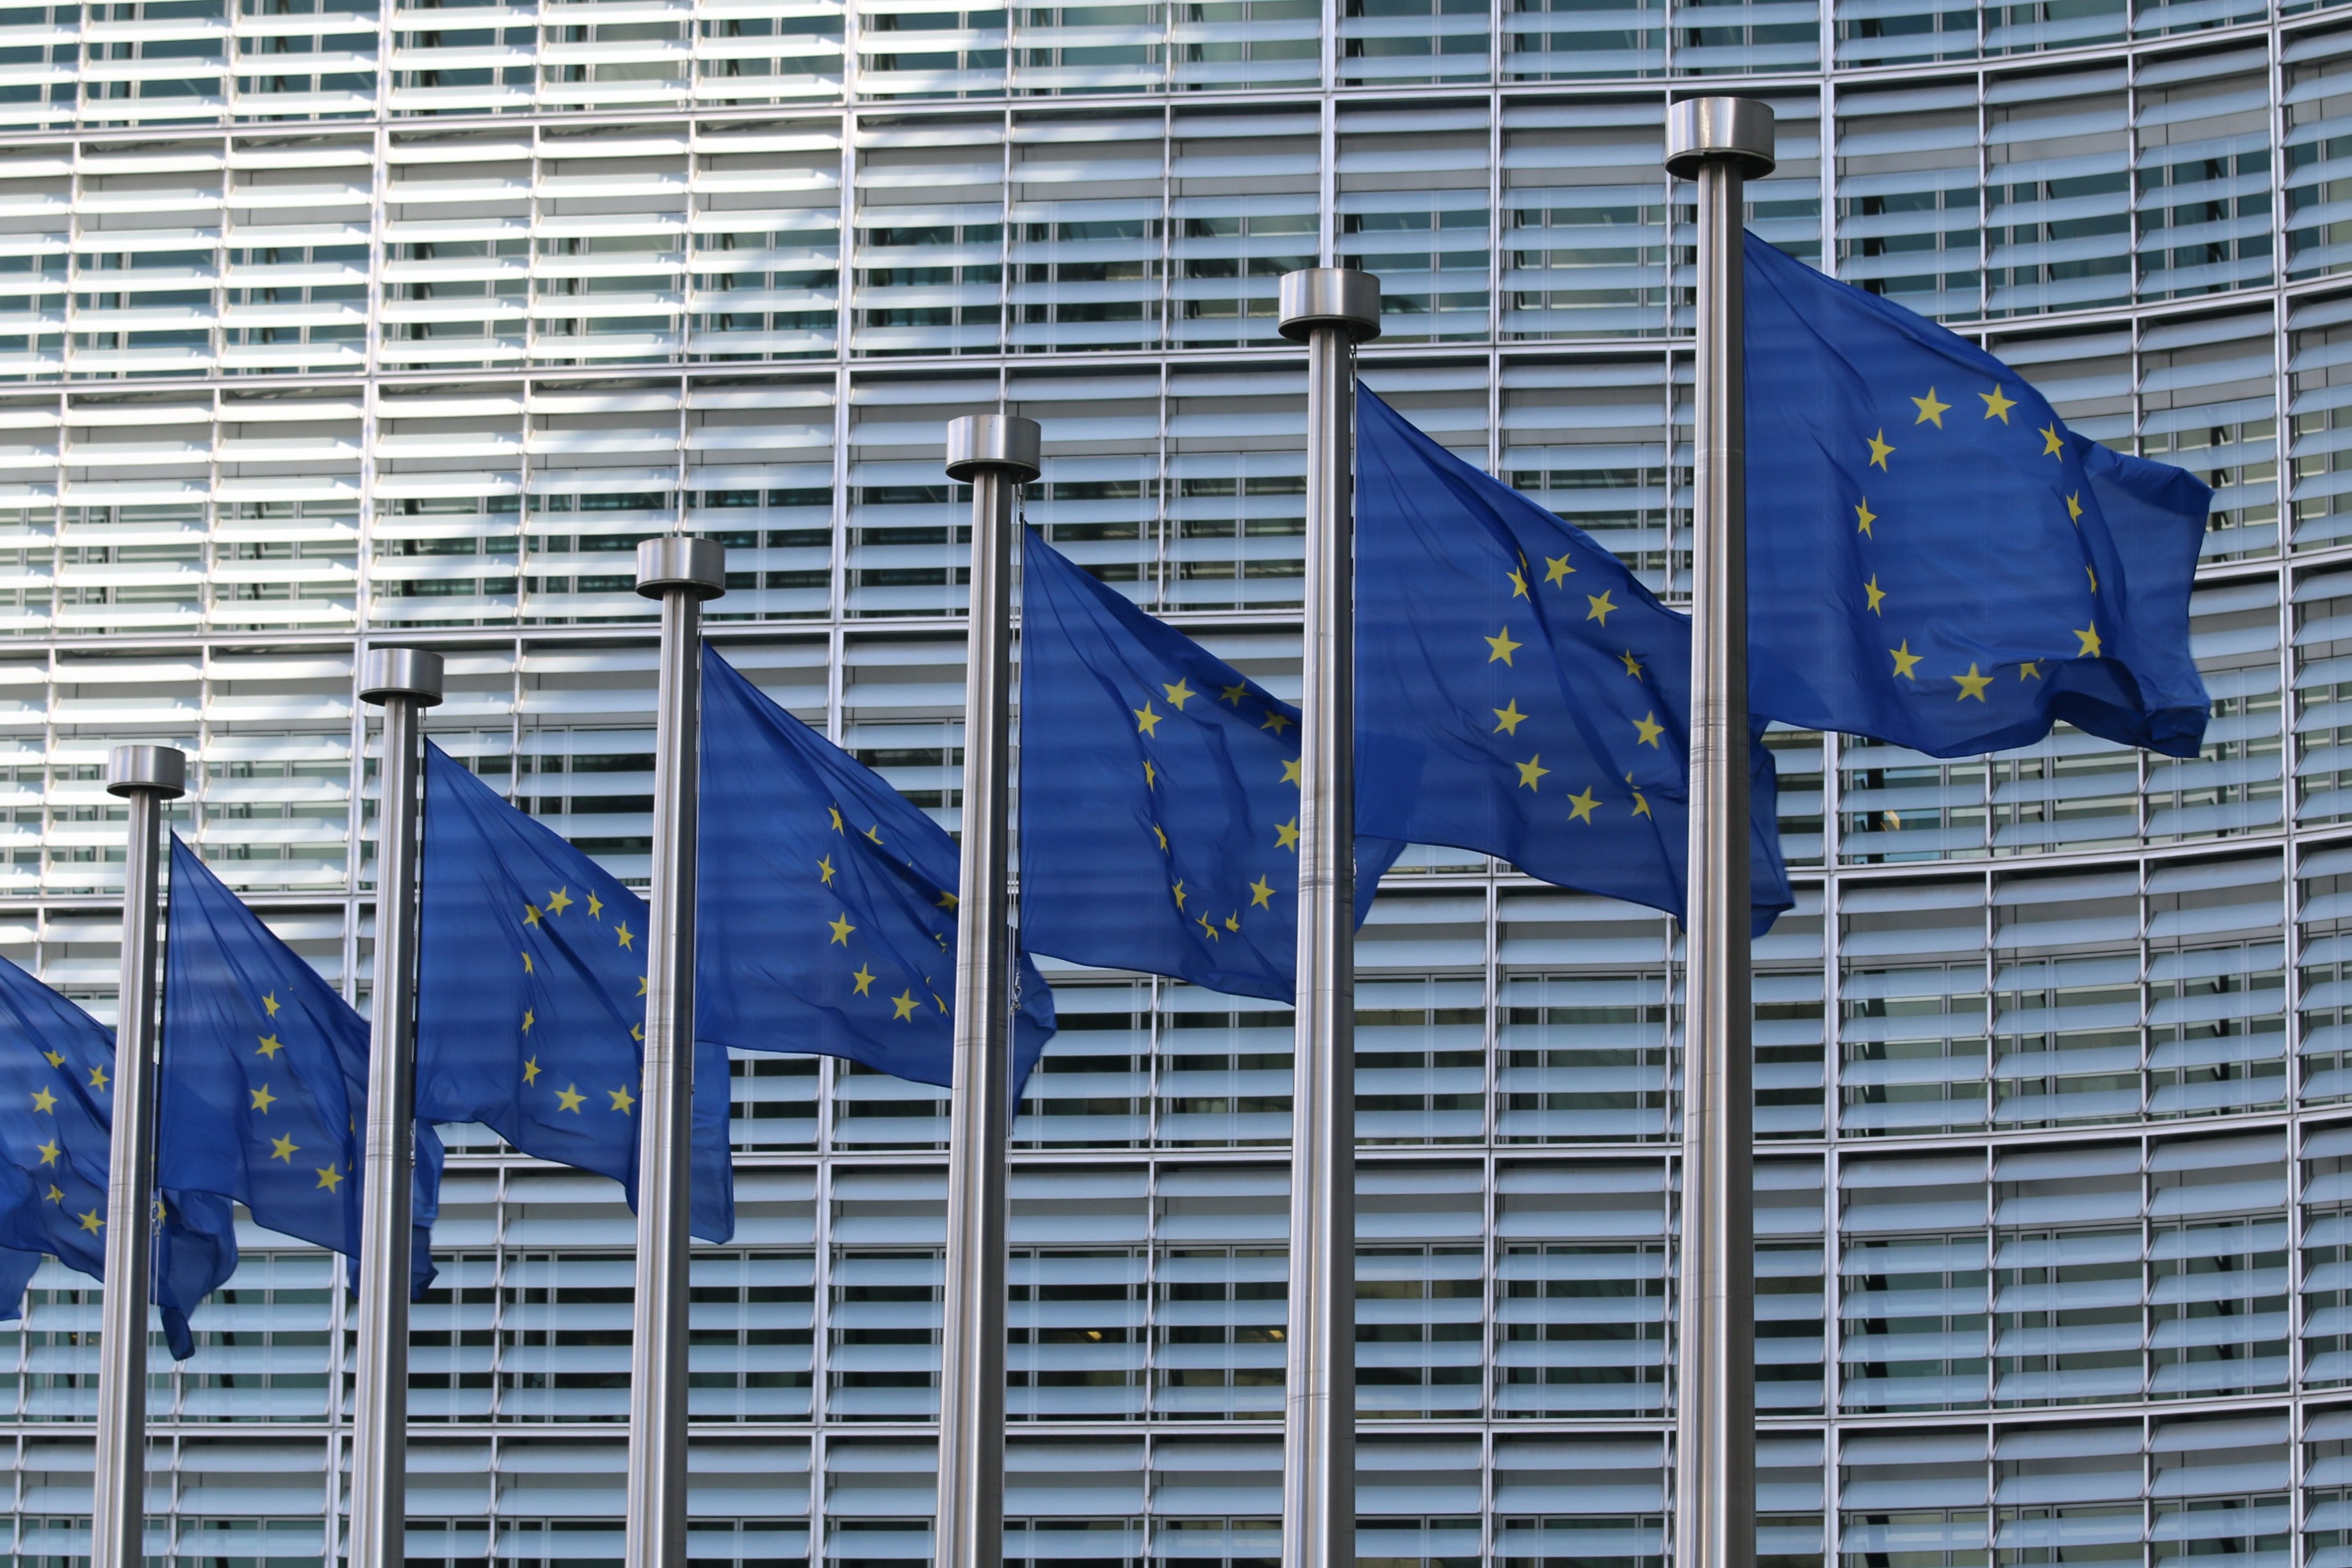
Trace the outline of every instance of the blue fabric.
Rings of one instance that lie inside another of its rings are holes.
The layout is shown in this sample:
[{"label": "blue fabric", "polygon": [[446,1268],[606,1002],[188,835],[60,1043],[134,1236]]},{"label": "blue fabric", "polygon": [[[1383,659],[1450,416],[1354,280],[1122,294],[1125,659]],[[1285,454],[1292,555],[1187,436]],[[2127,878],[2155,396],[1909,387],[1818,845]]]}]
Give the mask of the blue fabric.
[{"label": "blue fabric", "polygon": [[[1220,992],[1292,1002],[1296,984],[1300,743],[1299,714],[1178,631],[1151,617],[1061,555],[1033,530],[1025,530],[1021,655],[1021,856],[1023,941],[1033,950],[1080,964],[1168,975]],[[1356,845],[1358,923],[1402,843],[1360,837]]]},{"label": "blue fabric", "polygon": [[[192,1354],[187,1320],[199,1301],[233,1273],[237,1255],[228,1200],[243,1201],[257,1225],[357,1258],[359,1252],[369,1024],[321,976],[274,935],[175,835],[173,841],[158,1092],[157,1176],[166,1218],[157,1249],[156,1298],[175,1356]],[[417,1139],[412,1294],[421,1294],[432,1278],[429,1230],[436,1207],[442,1149],[429,1132]]]},{"label": "blue fabric", "polygon": [[26,1288],[41,1264],[42,1255],[38,1253],[0,1249],[0,1322],[19,1322],[23,1315],[23,1300]]},{"label": "blue fabric", "polygon": [[[422,870],[417,1101],[419,1120],[484,1123],[522,1153],[614,1178],[636,1202],[648,915],[645,901],[562,837],[510,805],[439,747],[427,747]],[[691,1234],[711,1242],[730,1239],[734,1226],[728,1061],[722,1047],[696,1048],[690,1188]]]},{"label": "blue fabric", "polygon": [[51,1255],[91,1278],[102,1279],[114,1060],[111,1033],[82,1009],[14,964],[0,959],[0,1247]]},{"label": "blue fabric", "polygon": [[[701,1038],[733,1049],[816,1053],[846,1058],[904,1080],[950,1088],[952,1082],[950,1016],[960,859],[955,841],[879,776],[772,702],[709,647],[703,660],[697,1016]],[[1017,1093],[1055,1029],[1052,994],[1024,955],[1014,969],[1014,1089]]]},{"label": "blue fabric", "polygon": [[2188,649],[2188,600],[2212,492],[2183,471],[2111,452],[2065,428],[2043,398],[2015,373],[1971,343],[1887,300],[1822,276],[1749,235],[1746,241],[1747,465],[1752,706],[1793,726],[1863,735],[1943,758],[2028,745],[2062,718],[2095,736],[2184,758],[2199,751],[2210,705]]},{"label": "blue fabric", "polygon": [[[1360,832],[1496,854],[1544,881],[1684,915],[1686,894],[1690,621],[1664,606],[1606,549],[1544,508],[1448,453],[1360,385],[1357,402],[1358,821]],[[1751,749],[1752,927],[1759,935],[1793,902],[1777,837],[1775,775],[1759,719]]]}]

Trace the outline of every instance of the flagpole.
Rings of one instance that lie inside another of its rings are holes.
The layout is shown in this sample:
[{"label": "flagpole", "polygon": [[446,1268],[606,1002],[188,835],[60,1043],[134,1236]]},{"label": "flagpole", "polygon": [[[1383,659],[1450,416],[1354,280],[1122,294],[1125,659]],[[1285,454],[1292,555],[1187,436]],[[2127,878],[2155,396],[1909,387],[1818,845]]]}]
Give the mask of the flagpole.
[{"label": "flagpole", "polygon": [[375,954],[358,1312],[357,1361],[348,1554],[350,1568],[400,1568],[404,1559],[404,1492],[410,1281],[412,1260],[419,870],[418,822],[423,773],[422,714],[443,700],[443,660],[439,654],[416,649],[377,648],[367,651],[361,668],[360,698],[383,708],[375,921]]},{"label": "flagpole", "polygon": [[131,745],[115,747],[109,756],[106,789],[128,802],[120,988],[105,1233],[105,1288],[101,1295],[100,1398],[95,1449],[91,1568],[139,1568],[143,1555],[145,1429],[155,1145],[159,886],[163,804],[185,793],[187,755],[169,746]]},{"label": "flagpole", "polygon": [[1754,1568],[1755,1551],[1750,883],[1742,269],[1744,180],[1773,169],[1774,116],[1764,103],[1710,97],[1671,105],[1666,134],[1668,172],[1697,182],[1694,627],[1689,852],[1686,933],[1675,1542],[1678,1568]]},{"label": "flagpole", "polygon": [[662,603],[656,701],[656,747],[637,1199],[636,1273],[633,1322],[625,1568],[684,1568],[686,1550],[689,1235],[694,1055],[696,873],[702,602],[725,592],[725,547],[710,539],[668,535],[638,545],[636,591]]},{"label": "flagpole", "polygon": [[1308,348],[1306,577],[1298,862],[1297,966],[1286,1343],[1287,1347],[1283,1568],[1352,1568],[1355,1562],[1354,1067],[1353,1055],[1353,691],[1354,685],[1352,455],[1354,346],[1380,335],[1381,293],[1377,277],[1349,268],[1320,267],[1291,272],[1281,277],[1279,329]]},{"label": "flagpole", "polygon": [[948,425],[946,473],[973,489],[959,906],[952,1030],[952,1078],[935,1562],[939,1568],[997,1568],[1002,1562],[1006,1317],[1006,1150],[1012,1110],[1011,1009],[1012,950],[1008,891],[1010,671],[1016,489],[1040,474],[1041,428],[1018,415],[983,414],[958,418]]}]

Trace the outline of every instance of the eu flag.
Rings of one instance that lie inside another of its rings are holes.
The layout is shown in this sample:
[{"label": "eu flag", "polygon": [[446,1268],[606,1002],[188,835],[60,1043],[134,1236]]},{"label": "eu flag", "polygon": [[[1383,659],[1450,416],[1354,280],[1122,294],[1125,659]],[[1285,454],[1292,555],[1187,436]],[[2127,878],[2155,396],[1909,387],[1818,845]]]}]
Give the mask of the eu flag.
[{"label": "eu flag", "polygon": [[[816,1053],[847,1058],[906,1081],[952,1086],[951,1000],[960,860],[955,841],[880,777],[772,701],[707,646],[703,663],[697,998],[698,1038],[737,1049]],[[1013,1082],[1016,1095],[1055,1028],[1051,993],[1025,955],[1015,965]]]},{"label": "eu flag", "polygon": [[[422,865],[418,1009],[418,1117],[442,1122],[481,1121],[521,1153],[620,1180],[635,1207],[638,1171],[638,1092],[642,1088],[647,906],[634,892],[552,831],[510,805],[444,751],[427,745]],[[695,1061],[689,1229],[703,1240],[726,1241],[734,1232],[728,1061],[723,1048],[698,1045]]]},{"label": "eu flag", "polygon": [[51,1254],[84,1274],[102,1279],[114,1058],[111,1033],[73,1003],[5,959],[0,959],[0,1247]]},{"label": "eu flag", "polygon": [[[226,1221],[229,1198],[244,1203],[257,1224],[358,1258],[369,1025],[341,996],[226,887],[176,834],[173,841],[158,1092],[157,1176],[166,1218],[157,1253],[157,1299],[176,1354],[186,1355],[187,1318],[200,1300],[235,1270],[237,1246]],[[427,1133],[417,1140],[414,1293],[432,1278],[428,1233],[438,1192],[440,1145]]]},{"label": "eu flag", "polygon": [[[1299,712],[1077,567],[1031,529],[1025,531],[1022,632],[1022,933],[1026,946],[1076,963],[1171,976],[1223,993],[1292,1002],[1296,979],[1300,750]],[[1360,838],[1357,846],[1359,922],[1402,843]]]},{"label": "eu flag", "polygon": [[[1357,401],[1358,815],[1361,832],[1492,853],[1548,882],[1684,915],[1685,896],[1691,623],[1664,606],[1608,551],[1543,507],[1448,453],[1360,385]],[[1775,774],[1759,727],[1751,747],[1752,923],[1759,935],[1793,901],[1778,844]]]},{"label": "eu flag", "polygon": [[19,1322],[23,1314],[23,1300],[26,1288],[42,1263],[41,1253],[0,1249],[0,1322]]},{"label": "eu flag", "polygon": [[2107,739],[2184,758],[2199,751],[2210,705],[2189,649],[2189,597],[2212,492],[2186,472],[2115,453],[2068,430],[2035,389],[1977,346],[1884,298],[1828,278],[1748,234],[1744,268],[1751,703],[1757,712],[1801,727],[1860,734],[1943,758],[2030,744],[2060,718]]}]

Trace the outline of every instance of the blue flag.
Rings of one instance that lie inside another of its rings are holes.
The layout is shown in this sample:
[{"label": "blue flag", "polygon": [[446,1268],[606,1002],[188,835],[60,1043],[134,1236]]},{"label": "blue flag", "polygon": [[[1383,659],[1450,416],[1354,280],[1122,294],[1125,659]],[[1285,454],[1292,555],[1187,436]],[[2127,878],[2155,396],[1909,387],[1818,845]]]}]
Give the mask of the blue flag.
[{"label": "blue flag", "polygon": [[23,1317],[23,1299],[26,1289],[43,1261],[41,1253],[0,1249],[0,1322],[16,1322]]},{"label": "blue flag", "polygon": [[2028,745],[2062,718],[2095,736],[2184,758],[2199,751],[2210,706],[2189,646],[2189,598],[2212,492],[2184,471],[2116,454],[2068,430],[2042,397],[2013,371],[1962,338],[1884,298],[1828,278],[1748,235],[1745,268],[1751,702],[1757,712],[1796,726],[1859,734],[1944,758]]},{"label": "blue flag", "polygon": [[[1543,507],[1451,455],[1361,386],[1358,387],[1358,811],[1360,831],[1492,853],[1548,882],[1684,915],[1686,895],[1690,621],[1661,604],[1613,555]],[[1793,901],[1776,832],[1776,777],[1758,724],[1751,747],[1752,925],[1759,936]]]},{"label": "blue flag", "polygon": [[[877,774],[775,704],[708,647],[703,661],[697,1022],[701,1038],[737,1049],[843,1056],[909,1082],[951,1087],[951,998],[960,862],[954,840]],[[1015,965],[1014,1085],[1016,1095],[1055,1028],[1051,993],[1025,955]]]},{"label": "blue flag", "polygon": [[[1022,931],[1026,946],[1074,963],[1167,975],[1220,992],[1292,1002],[1296,982],[1300,747],[1299,712],[1069,561],[1032,529],[1024,531],[1022,639]],[[1392,840],[1358,839],[1357,918],[1360,924],[1381,875],[1403,847]]]},{"label": "blue flag", "polygon": [[53,1255],[82,1273],[102,1280],[112,1098],[113,1043],[110,1032],[81,1009],[14,964],[0,958],[0,1247]]},{"label": "blue flag", "polygon": [[[174,835],[173,842],[158,1092],[157,1179],[166,1218],[157,1253],[157,1298],[176,1356],[190,1354],[187,1321],[198,1301],[234,1272],[237,1253],[226,1200],[244,1202],[257,1225],[358,1258],[369,1025],[320,975],[275,935]],[[429,1231],[437,1198],[441,1150],[428,1131],[418,1137],[412,1293],[420,1293],[432,1278]]]},{"label": "blue flag", "polygon": [[[418,1044],[418,1117],[440,1122],[481,1121],[522,1153],[620,1180],[633,1209],[636,1201],[648,917],[645,901],[563,838],[513,807],[439,748],[428,746],[423,845]],[[695,1061],[690,1231],[705,1240],[726,1241],[734,1232],[729,1064],[723,1048],[698,1045]]]}]

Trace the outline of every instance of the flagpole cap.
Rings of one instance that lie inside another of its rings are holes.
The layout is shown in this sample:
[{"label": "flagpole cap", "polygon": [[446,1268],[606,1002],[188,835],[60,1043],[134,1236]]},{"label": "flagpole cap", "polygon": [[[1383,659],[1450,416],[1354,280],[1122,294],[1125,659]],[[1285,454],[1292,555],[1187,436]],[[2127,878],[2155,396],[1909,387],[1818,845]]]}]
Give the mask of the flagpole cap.
[{"label": "flagpole cap", "polygon": [[114,747],[109,755],[105,786],[110,794],[126,798],[147,792],[165,800],[178,799],[185,793],[187,758],[184,751],[168,746],[137,744]]},{"label": "flagpole cap", "polygon": [[650,599],[659,599],[671,590],[684,590],[701,601],[718,598],[725,593],[725,547],[714,540],[688,536],[666,536],[642,541],[637,548],[637,593]]},{"label": "flagpole cap", "polygon": [[1316,267],[1284,273],[1279,281],[1279,331],[1295,341],[1306,341],[1316,328],[1336,326],[1352,341],[1368,341],[1381,334],[1381,289],[1374,274],[1347,267]]},{"label": "flagpole cap", "polygon": [[1018,485],[1034,480],[1041,474],[1041,431],[1038,423],[1028,418],[1004,414],[961,415],[947,426],[945,471],[953,480],[969,481],[989,472],[1003,473]]},{"label": "flagpole cap", "polygon": [[368,650],[362,660],[359,695],[362,701],[382,706],[395,698],[410,698],[422,707],[438,706],[444,699],[444,663],[440,654],[424,649],[375,647]]},{"label": "flagpole cap", "polygon": [[1673,176],[1694,179],[1706,163],[1719,160],[1728,162],[1745,177],[1760,178],[1775,170],[1775,117],[1770,106],[1759,101],[1730,97],[1707,97],[1681,100],[1668,107],[1664,166]]}]

